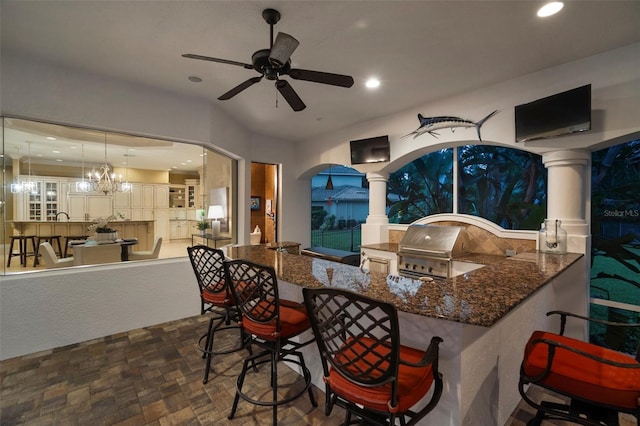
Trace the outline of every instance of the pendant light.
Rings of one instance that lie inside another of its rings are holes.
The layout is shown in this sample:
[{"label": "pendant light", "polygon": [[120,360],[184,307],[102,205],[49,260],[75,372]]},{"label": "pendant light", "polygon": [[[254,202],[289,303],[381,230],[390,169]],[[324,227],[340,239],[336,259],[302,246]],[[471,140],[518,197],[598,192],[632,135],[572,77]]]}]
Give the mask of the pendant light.
[{"label": "pendant light", "polygon": [[87,192],[91,191],[91,184],[89,181],[85,181],[85,174],[84,153],[84,144],[82,144],[82,180],[77,182],[76,183],[75,188],[76,186],[76,192]]},{"label": "pendant light", "polygon": [[121,183],[120,187],[120,191],[123,192],[131,192],[132,190],[132,185],[129,183],[128,178],[128,158],[129,160],[128,148],[126,148],[125,151],[125,182]]},{"label": "pendant light", "polygon": [[331,166],[329,169],[329,174],[325,188],[327,190],[332,190],[334,189],[331,174]]},{"label": "pendant light", "polygon": [[37,193],[37,184],[31,180],[31,163],[30,156],[31,142],[27,140],[28,148],[28,177],[26,181],[17,180],[18,182],[10,185],[10,189],[11,193],[29,193],[33,194]]}]

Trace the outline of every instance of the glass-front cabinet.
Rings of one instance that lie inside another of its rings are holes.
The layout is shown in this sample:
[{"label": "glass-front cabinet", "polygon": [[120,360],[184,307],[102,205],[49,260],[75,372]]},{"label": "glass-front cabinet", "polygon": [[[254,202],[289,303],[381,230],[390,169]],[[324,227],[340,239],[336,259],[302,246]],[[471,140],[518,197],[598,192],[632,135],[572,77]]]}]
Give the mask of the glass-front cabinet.
[{"label": "glass-front cabinet", "polygon": [[17,208],[17,215],[20,220],[47,221],[52,221],[56,220],[56,216],[60,209],[60,205],[59,194],[61,185],[59,181],[49,180],[36,180],[31,178],[31,190],[28,192],[15,193]]}]

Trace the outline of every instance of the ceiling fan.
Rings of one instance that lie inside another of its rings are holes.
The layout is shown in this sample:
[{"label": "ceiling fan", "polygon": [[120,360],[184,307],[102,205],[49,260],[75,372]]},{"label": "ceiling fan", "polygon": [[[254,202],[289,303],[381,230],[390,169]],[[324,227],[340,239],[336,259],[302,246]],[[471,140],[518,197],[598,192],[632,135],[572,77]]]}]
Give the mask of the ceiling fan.
[{"label": "ceiling fan", "polygon": [[306,106],[289,83],[285,80],[281,80],[280,77],[287,75],[293,79],[313,82],[349,88],[355,83],[351,76],[308,70],[291,68],[291,55],[299,44],[298,40],[287,34],[279,32],[274,43],[273,30],[274,25],[280,20],[281,16],[277,10],[271,9],[264,9],[261,16],[270,25],[270,48],[256,51],[252,56],[250,64],[235,61],[192,54],[182,54],[186,58],[197,59],[233,65],[255,70],[261,75],[248,79],[219,97],[218,100],[228,100],[246,89],[259,82],[264,78],[275,81],[275,86],[294,111],[304,110]]}]

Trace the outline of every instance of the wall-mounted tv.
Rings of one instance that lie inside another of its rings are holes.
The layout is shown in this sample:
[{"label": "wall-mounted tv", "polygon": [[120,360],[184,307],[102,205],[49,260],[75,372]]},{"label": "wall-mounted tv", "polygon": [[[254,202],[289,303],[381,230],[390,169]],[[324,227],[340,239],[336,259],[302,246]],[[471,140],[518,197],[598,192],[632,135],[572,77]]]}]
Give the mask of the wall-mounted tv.
[{"label": "wall-mounted tv", "polygon": [[390,160],[390,145],[388,135],[377,137],[350,141],[351,157],[351,165],[391,161]]},{"label": "wall-mounted tv", "polygon": [[515,107],[515,128],[516,142],[523,142],[538,139],[551,138],[569,134],[591,130],[591,85],[589,84]]}]

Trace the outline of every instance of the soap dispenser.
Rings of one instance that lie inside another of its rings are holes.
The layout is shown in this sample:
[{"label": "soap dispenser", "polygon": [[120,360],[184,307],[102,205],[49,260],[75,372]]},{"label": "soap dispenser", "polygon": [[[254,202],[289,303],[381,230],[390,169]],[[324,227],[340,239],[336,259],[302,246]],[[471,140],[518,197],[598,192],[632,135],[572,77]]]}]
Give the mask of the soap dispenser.
[{"label": "soap dispenser", "polygon": [[561,220],[557,219],[545,219],[542,227],[539,232],[539,251],[544,253],[565,254],[567,251],[567,232],[561,227]]}]

